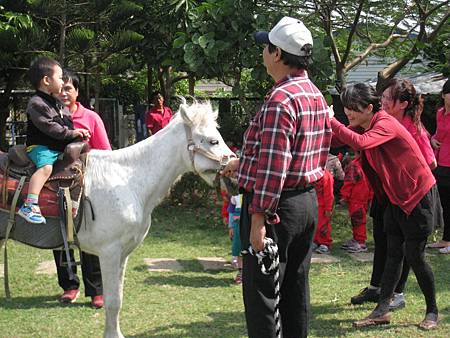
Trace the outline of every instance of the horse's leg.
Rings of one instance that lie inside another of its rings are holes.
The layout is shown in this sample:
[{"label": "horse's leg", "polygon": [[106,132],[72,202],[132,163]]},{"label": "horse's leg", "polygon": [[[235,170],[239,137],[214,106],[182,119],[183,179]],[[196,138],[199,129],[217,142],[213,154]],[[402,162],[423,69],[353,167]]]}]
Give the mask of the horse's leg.
[{"label": "horse's leg", "polygon": [[119,314],[122,304],[122,298],[124,274],[128,256],[123,258],[120,252],[114,252],[113,254],[109,253],[104,255],[100,255],[100,261],[103,285],[104,302],[105,312],[105,323],[104,338],[124,338],[120,329],[119,318]]}]

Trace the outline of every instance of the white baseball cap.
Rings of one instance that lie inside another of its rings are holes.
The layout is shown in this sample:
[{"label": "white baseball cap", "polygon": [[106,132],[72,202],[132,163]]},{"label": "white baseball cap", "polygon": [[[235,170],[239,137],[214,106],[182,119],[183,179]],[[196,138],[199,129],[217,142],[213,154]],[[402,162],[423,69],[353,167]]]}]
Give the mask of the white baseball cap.
[{"label": "white baseball cap", "polygon": [[313,41],[311,33],[300,20],[290,17],[283,17],[272,29],[269,33],[263,31],[255,33],[255,39],[257,43],[271,43],[276,46],[289,53],[298,56],[304,56],[308,54],[301,50],[304,45],[308,44],[313,45]]}]

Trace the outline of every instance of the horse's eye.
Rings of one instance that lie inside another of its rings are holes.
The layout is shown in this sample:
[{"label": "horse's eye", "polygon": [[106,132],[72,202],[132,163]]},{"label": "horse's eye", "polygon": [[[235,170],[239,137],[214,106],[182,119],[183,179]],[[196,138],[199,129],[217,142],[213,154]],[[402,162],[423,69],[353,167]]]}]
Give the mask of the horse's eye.
[{"label": "horse's eye", "polygon": [[218,145],[219,143],[219,141],[215,139],[211,139],[213,140],[210,140],[210,144],[213,145]]}]

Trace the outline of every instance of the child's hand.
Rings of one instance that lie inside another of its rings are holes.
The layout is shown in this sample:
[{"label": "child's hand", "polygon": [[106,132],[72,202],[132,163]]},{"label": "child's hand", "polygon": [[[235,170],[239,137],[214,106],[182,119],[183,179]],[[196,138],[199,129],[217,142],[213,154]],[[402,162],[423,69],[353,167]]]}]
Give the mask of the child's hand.
[{"label": "child's hand", "polygon": [[229,236],[230,240],[232,240],[234,235],[234,231],[233,228],[229,228]]},{"label": "child's hand", "polygon": [[91,136],[89,130],[81,128],[74,130],[76,137],[79,137],[83,139],[84,140],[88,140]]}]

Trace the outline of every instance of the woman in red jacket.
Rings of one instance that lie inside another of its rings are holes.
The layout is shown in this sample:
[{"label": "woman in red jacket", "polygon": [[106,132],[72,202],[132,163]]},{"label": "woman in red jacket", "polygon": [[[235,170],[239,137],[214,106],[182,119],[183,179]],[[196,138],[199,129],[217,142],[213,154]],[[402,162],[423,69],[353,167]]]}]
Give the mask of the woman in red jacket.
[{"label": "woman in red jacket", "polygon": [[430,247],[440,248],[440,252],[444,254],[450,254],[450,167],[450,78],[444,84],[442,92],[442,107],[437,111],[436,116],[437,127],[436,132],[431,138],[431,142],[436,154],[438,166],[434,172],[440,194],[444,217],[444,230],[442,240],[441,240]]},{"label": "woman in red jacket", "polygon": [[386,200],[386,208],[384,214],[384,222],[388,240],[386,265],[382,279],[380,297],[377,306],[368,317],[353,324],[357,327],[362,327],[389,323],[391,316],[389,309],[389,303],[401,273],[402,261],[405,254],[415,274],[426,301],[426,317],[418,326],[426,330],[436,327],[438,322],[438,310],[436,302],[434,276],[430,266],[425,260],[424,252],[427,239],[438,222],[440,207],[438,203],[438,194],[434,177],[416,142],[408,131],[394,118],[381,109],[380,98],[372,87],[362,83],[346,88],[341,94],[341,100],[352,130],[335,119],[330,120],[334,136],[341,142],[361,152],[363,168],[379,200]]}]

